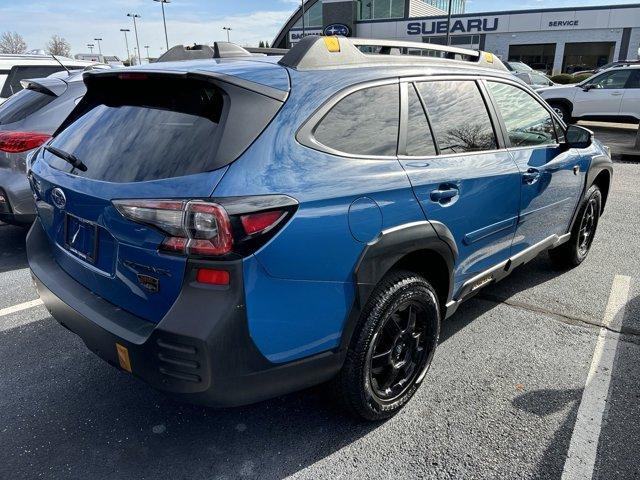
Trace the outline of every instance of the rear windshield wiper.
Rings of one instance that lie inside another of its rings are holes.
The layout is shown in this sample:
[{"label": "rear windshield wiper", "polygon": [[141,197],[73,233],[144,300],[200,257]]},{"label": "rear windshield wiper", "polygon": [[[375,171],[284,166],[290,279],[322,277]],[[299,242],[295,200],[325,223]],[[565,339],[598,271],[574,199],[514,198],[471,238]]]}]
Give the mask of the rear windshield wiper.
[{"label": "rear windshield wiper", "polygon": [[71,164],[73,167],[78,169],[83,172],[87,171],[87,167],[82,161],[72,154],[51,146],[45,146],[44,149],[49,152]]}]

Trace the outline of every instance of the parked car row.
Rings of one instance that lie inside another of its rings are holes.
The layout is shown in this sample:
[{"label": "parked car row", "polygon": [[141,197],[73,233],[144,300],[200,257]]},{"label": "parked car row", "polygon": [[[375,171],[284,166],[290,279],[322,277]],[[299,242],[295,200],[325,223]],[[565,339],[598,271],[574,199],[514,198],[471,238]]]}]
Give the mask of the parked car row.
[{"label": "parked car row", "polygon": [[[563,268],[578,266],[588,255],[609,191],[613,167],[606,148],[585,128],[565,124],[552,108],[489,53],[429,44],[308,36],[281,57],[234,55],[83,73],[83,83],[74,79],[29,82],[15,103],[44,102],[52,114],[56,100],[70,115],[43,130],[53,135],[30,156],[27,175],[38,216],[26,238],[29,265],[40,296],[54,318],[79,336],[101,359],[180,399],[216,406],[242,405],[329,381],[349,411],[368,420],[390,418],[409,401],[426,376],[438,345],[441,322],[483,287],[500,280],[545,250]],[[361,50],[387,52],[420,49],[448,57],[366,54]]]}]

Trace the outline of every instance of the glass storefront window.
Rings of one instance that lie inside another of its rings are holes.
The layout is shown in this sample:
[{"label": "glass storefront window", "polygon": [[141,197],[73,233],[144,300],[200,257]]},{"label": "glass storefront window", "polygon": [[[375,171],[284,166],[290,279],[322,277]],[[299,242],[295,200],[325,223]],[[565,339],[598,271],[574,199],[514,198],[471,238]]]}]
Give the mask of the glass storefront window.
[{"label": "glass storefront window", "polygon": [[[322,4],[322,0],[319,0],[305,11],[305,22],[304,26],[307,28],[321,28],[323,25]],[[302,28],[303,26],[302,19],[300,19],[294,24],[293,28]]]},{"label": "glass storefront window", "polygon": [[405,12],[404,10],[405,4],[404,0],[358,0],[357,5],[357,14],[358,20],[384,19],[397,18],[403,18]]}]

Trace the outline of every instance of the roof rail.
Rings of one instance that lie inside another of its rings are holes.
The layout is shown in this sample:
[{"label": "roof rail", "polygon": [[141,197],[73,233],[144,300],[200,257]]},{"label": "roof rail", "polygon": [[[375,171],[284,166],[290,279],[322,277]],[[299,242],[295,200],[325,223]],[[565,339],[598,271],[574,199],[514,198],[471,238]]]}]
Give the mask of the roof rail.
[{"label": "roof rail", "polygon": [[503,63],[494,55],[486,52],[442,45],[403,41],[336,37],[307,36],[295,45],[280,61],[281,65],[300,70],[310,70],[323,68],[391,64],[405,64],[409,63],[422,64],[442,60],[448,60],[472,63],[478,66],[503,70],[507,70]]},{"label": "roof rail", "polygon": [[179,61],[186,60],[220,58],[232,58],[253,56],[245,49],[233,43],[227,42],[215,42],[212,47],[208,45],[198,45],[188,46],[178,45],[173,47],[158,58],[157,62]]}]

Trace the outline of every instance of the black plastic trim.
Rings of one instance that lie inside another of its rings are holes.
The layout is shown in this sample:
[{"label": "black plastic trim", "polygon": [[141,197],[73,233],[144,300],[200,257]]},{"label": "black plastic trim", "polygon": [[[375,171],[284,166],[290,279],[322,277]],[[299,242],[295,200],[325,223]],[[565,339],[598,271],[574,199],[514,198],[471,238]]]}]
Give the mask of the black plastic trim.
[{"label": "black plastic trim", "polygon": [[361,309],[366,303],[373,290],[389,269],[404,257],[414,252],[424,250],[432,251],[441,256],[446,263],[449,271],[449,289],[447,299],[451,297],[453,286],[453,270],[457,257],[457,250],[453,236],[444,225],[437,222],[420,221],[386,230],[381,233],[377,238],[366,246],[361,255],[355,269],[358,305]]},{"label": "black plastic trim", "polygon": [[[27,237],[27,254],[33,277],[44,304],[58,322],[81,337],[85,344],[100,357],[118,368],[119,364],[115,343],[119,343],[128,349],[133,374],[158,389],[184,400],[214,406],[232,406],[252,403],[324,382],[336,375],[344,361],[344,352],[339,350],[325,352],[300,360],[283,364],[274,364],[263,356],[251,338],[248,325],[243,280],[243,262],[206,261],[189,259],[181,293],[171,309],[158,324],[151,323],[124,311],[92,293],[72,278],[58,266],[51,254],[51,247],[40,222],[36,220]],[[224,288],[200,284],[195,281],[197,269],[202,267],[224,269],[230,272],[231,284]]]}]

